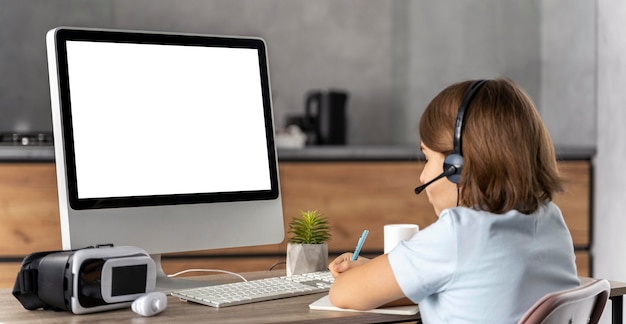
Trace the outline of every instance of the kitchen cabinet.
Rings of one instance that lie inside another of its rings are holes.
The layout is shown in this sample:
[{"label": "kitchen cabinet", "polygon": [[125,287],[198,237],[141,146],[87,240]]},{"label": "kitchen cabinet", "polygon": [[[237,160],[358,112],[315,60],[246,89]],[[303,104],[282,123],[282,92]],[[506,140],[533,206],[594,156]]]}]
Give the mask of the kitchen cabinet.
[{"label": "kitchen cabinet", "polygon": [[[375,159],[284,159],[279,162],[279,171],[286,233],[289,221],[301,210],[317,210],[328,217],[333,236],[329,243],[330,258],[344,252],[352,251],[363,229],[368,229],[370,233],[362,251],[363,256],[374,256],[383,252],[383,225],[391,223],[417,223],[422,229],[437,219],[425,195],[415,195],[413,189],[420,184],[419,177],[423,164],[417,160],[398,158],[388,159],[382,158]],[[61,243],[55,170],[54,162],[0,162],[0,287],[11,287],[23,256],[32,252],[61,249]],[[559,160],[559,168],[566,182],[566,191],[554,198],[561,209],[571,233],[576,251],[578,272],[582,276],[592,276],[591,257],[591,225],[592,217],[591,202],[592,167],[589,159]],[[237,272],[264,270],[274,267],[284,267],[287,235],[286,240],[280,244],[172,254],[163,256],[163,266],[167,274],[191,268],[220,269]]]}]

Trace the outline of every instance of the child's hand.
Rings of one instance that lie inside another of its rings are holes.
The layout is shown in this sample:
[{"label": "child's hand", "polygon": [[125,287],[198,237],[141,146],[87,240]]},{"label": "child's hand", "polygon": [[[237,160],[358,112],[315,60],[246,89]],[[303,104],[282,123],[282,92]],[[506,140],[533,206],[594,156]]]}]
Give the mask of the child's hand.
[{"label": "child's hand", "polygon": [[341,273],[349,270],[359,265],[369,261],[370,259],[362,257],[358,257],[357,261],[351,261],[353,253],[344,253],[331,262],[328,267],[332,275],[336,277]]}]

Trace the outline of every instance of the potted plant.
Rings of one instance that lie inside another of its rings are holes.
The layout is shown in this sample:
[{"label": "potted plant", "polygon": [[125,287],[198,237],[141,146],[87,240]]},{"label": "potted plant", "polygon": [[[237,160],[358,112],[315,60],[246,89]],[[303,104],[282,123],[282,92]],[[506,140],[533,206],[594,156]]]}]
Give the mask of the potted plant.
[{"label": "potted plant", "polygon": [[327,269],[328,259],[328,247],[327,242],[331,236],[330,229],[326,217],[314,209],[314,211],[300,211],[298,217],[294,217],[289,225],[289,233],[293,234],[289,241],[287,247],[287,262],[286,271],[288,276],[296,274],[320,271]]}]

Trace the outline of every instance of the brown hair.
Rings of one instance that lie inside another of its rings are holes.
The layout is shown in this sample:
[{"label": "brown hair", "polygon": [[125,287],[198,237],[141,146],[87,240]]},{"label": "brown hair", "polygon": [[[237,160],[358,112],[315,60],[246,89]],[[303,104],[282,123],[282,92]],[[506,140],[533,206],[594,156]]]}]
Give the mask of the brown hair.
[{"label": "brown hair", "polygon": [[[514,209],[527,213],[532,213],[537,209],[540,203],[552,200],[554,194],[562,190],[562,182],[558,172],[553,144],[537,110],[528,95],[510,79],[488,80],[475,94],[465,113],[462,134],[462,154],[464,158],[464,165],[459,186],[459,204],[499,214]],[[472,81],[466,81],[449,86],[437,95],[428,106],[420,120],[419,131],[422,142],[430,149],[447,155],[453,151],[453,134],[457,112],[464,93]]]}]

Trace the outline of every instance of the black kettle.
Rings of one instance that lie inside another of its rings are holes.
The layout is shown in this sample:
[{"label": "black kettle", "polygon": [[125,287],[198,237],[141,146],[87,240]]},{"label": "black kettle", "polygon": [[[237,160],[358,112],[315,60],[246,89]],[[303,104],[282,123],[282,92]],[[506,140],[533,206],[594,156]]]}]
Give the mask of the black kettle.
[{"label": "black kettle", "polygon": [[310,140],[310,144],[323,145],[342,145],[346,144],[347,119],[346,116],[346,106],[348,98],[348,92],[337,90],[330,90],[326,91],[320,90],[313,90],[307,94],[305,102],[305,118],[313,134],[314,138]]}]

